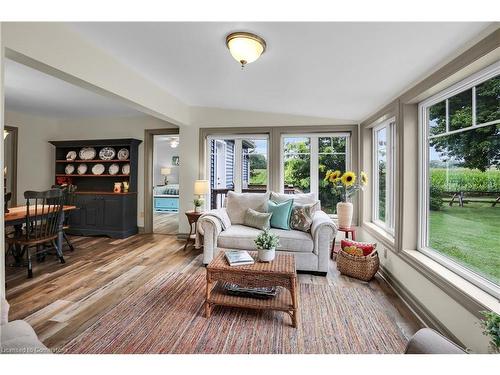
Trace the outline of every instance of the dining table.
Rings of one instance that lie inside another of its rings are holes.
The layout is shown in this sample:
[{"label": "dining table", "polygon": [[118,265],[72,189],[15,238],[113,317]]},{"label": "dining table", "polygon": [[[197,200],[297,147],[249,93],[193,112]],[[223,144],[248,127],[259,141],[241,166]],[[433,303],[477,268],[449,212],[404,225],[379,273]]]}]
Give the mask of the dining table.
[{"label": "dining table", "polygon": [[[15,236],[20,236],[23,232],[23,226],[26,222],[27,214],[28,214],[26,205],[22,205],[8,208],[8,212],[4,212],[4,226],[6,227],[10,226],[14,227]],[[66,213],[77,209],[77,207],[72,205],[64,205],[62,212],[59,218],[59,227],[58,236],[56,240],[57,248],[56,249],[58,256],[63,256],[62,250],[63,238],[63,227]],[[21,249],[16,246],[14,255],[16,264],[21,264]],[[30,206],[30,213],[33,215],[35,208],[34,206]],[[36,215],[40,216],[40,209]],[[43,215],[48,215],[48,210]]]}]

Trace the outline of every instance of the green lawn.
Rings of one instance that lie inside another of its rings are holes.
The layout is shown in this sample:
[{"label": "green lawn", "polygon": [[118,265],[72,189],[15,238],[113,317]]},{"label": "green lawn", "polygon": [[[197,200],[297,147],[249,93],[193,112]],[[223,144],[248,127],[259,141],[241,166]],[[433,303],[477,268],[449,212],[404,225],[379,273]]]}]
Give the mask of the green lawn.
[{"label": "green lawn", "polygon": [[494,207],[487,203],[469,203],[462,207],[456,205],[449,207],[446,201],[442,211],[430,211],[430,246],[435,249],[485,276],[496,283],[500,283],[500,206]]},{"label": "green lawn", "polygon": [[249,184],[252,185],[266,185],[267,183],[267,169],[252,169]]}]

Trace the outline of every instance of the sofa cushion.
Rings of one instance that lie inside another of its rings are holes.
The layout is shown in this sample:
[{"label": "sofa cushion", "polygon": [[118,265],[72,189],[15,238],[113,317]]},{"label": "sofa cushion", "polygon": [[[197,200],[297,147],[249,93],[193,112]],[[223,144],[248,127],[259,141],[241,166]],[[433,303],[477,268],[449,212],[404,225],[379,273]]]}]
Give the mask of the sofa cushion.
[{"label": "sofa cushion", "polygon": [[294,200],[294,204],[298,204],[302,205],[309,204],[313,204],[313,212],[321,209],[320,201],[315,198],[315,194],[313,193],[288,194],[284,194],[272,192],[271,193],[269,198],[275,202],[280,203],[292,199]]},{"label": "sofa cushion", "polygon": [[314,204],[293,204],[292,211],[290,219],[290,225],[291,229],[299,230],[305,232],[309,232],[312,224],[312,219],[314,212]]},{"label": "sofa cushion", "polygon": [[228,215],[231,221],[231,224],[234,225],[244,224],[244,220],[245,214],[247,209],[250,208],[258,212],[267,212],[267,204],[269,197],[269,193],[237,193],[230,191],[227,195],[227,201],[226,206]]},{"label": "sofa cushion", "polygon": [[268,203],[268,212],[272,213],[270,224],[272,228],[284,229],[285,230],[290,230],[290,225],[289,225],[292,208],[293,200],[289,200],[281,203],[276,203],[271,200]]},{"label": "sofa cushion", "polygon": [[248,208],[245,215],[244,220],[244,225],[250,227],[262,230],[270,229],[270,222],[272,213],[264,213],[258,212],[250,208]]},{"label": "sofa cushion", "polygon": [[[233,225],[228,229],[221,232],[218,237],[217,246],[223,248],[249,250],[257,250],[254,240],[262,231],[257,229],[248,227],[243,225]],[[308,233],[292,230],[284,230],[271,228],[270,232],[277,234],[280,238],[280,245],[278,250],[284,250],[292,252],[296,252],[313,253],[313,241],[311,235]]]}]

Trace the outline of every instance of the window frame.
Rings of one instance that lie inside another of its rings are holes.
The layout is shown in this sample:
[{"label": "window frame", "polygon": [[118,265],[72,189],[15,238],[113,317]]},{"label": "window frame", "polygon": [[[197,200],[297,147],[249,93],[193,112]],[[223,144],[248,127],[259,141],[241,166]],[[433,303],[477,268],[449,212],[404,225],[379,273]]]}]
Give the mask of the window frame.
[{"label": "window frame", "polygon": [[[280,193],[284,193],[284,164],[285,160],[284,143],[284,138],[310,138],[310,192],[315,194],[315,198],[319,200],[319,182],[318,169],[320,152],[319,151],[319,138],[326,137],[346,137],[346,149],[345,153],[346,157],[346,170],[350,170],[352,163],[351,144],[352,140],[352,136],[350,132],[341,131],[337,132],[333,131],[332,132],[310,133],[306,132],[302,133],[282,133],[280,137],[280,148],[279,191]],[[336,214],[332,216],[336,217]]]},{"label": "window frame", "polygon": [[[428,246],[429,236],[429,197],[430,193],[429,180],[429,139],[437,135],[430,136],[427,124],[428,114],[428,108],[442,101],[446,101],[446,132],[437,136],[449,135],[492,125],[499,124],[500,120],[496,120],[481,124],[476,124],[476,86],[500,74],[500,62],[497,62],[436,94],[419,103],[418,108],[419,143],[418,152],[418,226],[417,249],[424,254],[491,295],[500,298],[500,286],[454,260],[444,255]],[[448,123],[448,99],[453,96],[472,88],[472,125],[466,128],[450,131]]]},{"label": "window frame", "polygon": [[[372,186],[371,193],[372,197],[371,214],[371,222],[394,237],[395,235],[395,219],[396,215],[395,206],[395,191],[396,157],[395,153],[396,149],[396,119],[393,117],[373,127],[372,132]],[[379,193],[378,188],[379,184],[378,167],[378,157],[377,132],[385,128],[386,130],[386,189],[385,193],[386,211],[386,222],[383,221],[378,218],[379,208]]]}]

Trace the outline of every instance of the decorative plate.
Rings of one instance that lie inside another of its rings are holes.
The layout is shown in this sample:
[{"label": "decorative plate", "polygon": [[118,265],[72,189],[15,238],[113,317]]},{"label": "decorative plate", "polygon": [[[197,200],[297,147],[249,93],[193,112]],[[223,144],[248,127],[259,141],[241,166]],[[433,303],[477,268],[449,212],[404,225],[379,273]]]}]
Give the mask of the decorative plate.
[{"label": "decorative plate", "polygon": [[78,154],[74,151],[69,151],[66,156],[66,160],[72,161],[76,159],[77,155]]},{"label": "decorative plate", "polygon": [[109,166],[108,174],[109,173],[111,175],[116,175],[120,170],[120,168],[118,164],[114,163]]},{"label": "decorative plate", "polygon": [[[75,169],[74,165],[72,164],[68,164],[67,166],[66,164],[65,170],[65,174],[69,175],[74,173]],[[76,153],[75,154],[76,156]]]},{"label": "decorative plate", "polygon": [[96,152],[95,148],[91,147],[85,147],[80,150],[79,155],[80,159],[85,160],[91,160],[95,158],[96,156]]},{"label": "decorative plate", "polygon": [[111,147],[105,147],[101,149],[99,153],[99,158],[102,160],[111,160],[115,157],[116,153],[115,149]]},{"label": "decorative plate", "polygon": [[80,175],[84,175],[87,171],[87,165],[85,164],[79,164],[77,169],[77,173]]},{"label": "decorative plate", "polygon": [[97,175],[102,175],[100,174],[104,173],[105,169],[104,165],[99,163],[100,164],[95,164],[92,168],[92,174]]},{"label": "decorative plate", "polygon": [[129,157],[129,150],[125,148],[123,148],[118,151],[118,155],[117,156],[119,160],[127,160]]},{"label": "decorative plate", "polygon": [[124,164],[122,167],[122,174],[127,175],[131,174],[130,173],[130,164]]}]

